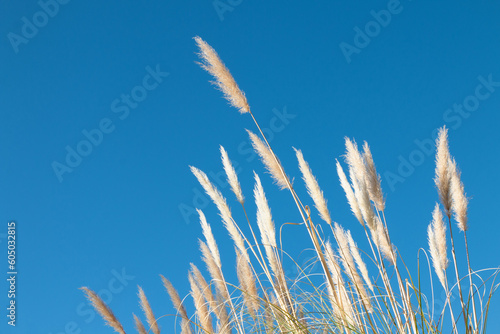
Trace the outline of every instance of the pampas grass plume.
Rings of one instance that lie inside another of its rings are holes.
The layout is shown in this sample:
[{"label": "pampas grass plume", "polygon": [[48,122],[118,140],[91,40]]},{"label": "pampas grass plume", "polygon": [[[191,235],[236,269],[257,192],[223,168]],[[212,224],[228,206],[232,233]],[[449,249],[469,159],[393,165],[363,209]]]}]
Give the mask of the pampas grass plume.
[{"label": "pampas grass plume", "polygon": [[114,329],[114,331],[121,334],[126,334],[121,324],[115,316],[111,310],[97,294],[92,290],[86,287],[79,288],[84,291],[86,297],[91,303],[94,308],[101,316],[105,321],[106,325],[107,325]]},{"label": "pampas grass plume", "polygon": [[235,170],[230,160],[226,151],[223,146],[220,146],[221,157],[225,173],[226,173],[227,179],[233,192],[236,196],[238,201],[242,204],[244,203],[244,198],[240,184]]},{"label": "pampas grass plume", "polygon": [[466,231],[468,228],[468,217],[467,213],[468,209],[468,200],[465,193],[463,184],[461,180],[461,174],[454,159],[450,158],[449,162],[451,178],[450,183],[452,203],[452,209],[455,218],[461,231]]},{"label": "pampas grass plume", "polygon": [[345,193],[352,212],[356,218],[357,218],[361,225],[364,225],[362,214],[357,201],[353,190],[346,176],[342,167],[338,161],[336,161],[336,165],[337,171],[341,185]]},{"label": "pampas grass plume", "polygon": [[199,54],[198,54],[202,61],[200,64],[202,68],[211,74],[215,79],[214,83],[223,93],[226,100],[234,107],[238,109],[241,114],[250,112],[250,108],[244,93],[240,89],[229,71],[219,57],[215,50],[200,37],[194,37],[195,41],[200,50]]},{"label": "pampas grass plume", "polygon": [[448,266],[448,261],[446,251],[446,227],[444,223],[442,214],[437,203],[436,204],[432,214],[432,221],[429,225],[427,231],[428,235],[429,249],[434,269],[442,286],[446,288],[445,270]]},{"label": "pampas grass plume", "polygon": [[200,322],[200,326],[204,329],[203,330],[209,333],[213,332],[212,323],[207,304],[205,301],[203,293],[194,276],[195,275],[189,272],[188,278],[191,288],[191,292],[195,307],[198,318]]},{"label": "pampas grass plume", "polygon": [[451,216],[451,211],[450,213],[452,202],[450,188],[451,176],[449,168],[449,163],[450,157],[448,143],[448,139],[447,135],[448,131],[444,125],[443,127],[439,129],[438,136],[436,140],[437,153],[436,154],[435,183],[438,189],[439,196],[445,210],[446,215],[449,217]]},{"label": "pampas grass plume", "polygon": [[160,334],[160,330],[148,300],[147,299],[143,290],[141,287],[138,287],[139,290],[138,295],[140,300],[140,304],[143,311],[146,317],[149,326],[154,334]]},{"label": "pampas grass plume", "polygon": [[173,286],[169,280],[162,275],[160,275],[164,286],[176,310],[181,317],[181,334],[192,334],[192,332],[189,323],[189,318],[187,314],[186,310],[177,291]]},{"label": "pampas grass plume", "polygon": [[200,219],[200,223],[202,228],[203,234],[206,240],[209,249],[212,255],[212,256],[218,267],[222,267],[221,266],[220,254],[214,237],[210,226],[208,223],[204,214],[201,210],[197,209]]},{"label": "pampas grass plume", "polygon": [[308,193],[313,200],[316,208],[319,212],[320,216],[323,220],[329,224],[332,222],[329,211],[327,207],[327,202],[319,186],[317,181],[312,172],[308,164],[304,159],[303,155],[301,151],[295,149],[296,155],[299,163],[299,167],[303,177]]},{"label": "pampas grass plume", "polygon": [[375,204],[378,210],[384,211],[385,207],[385,201],[384,196],[382,191],[380,175],[377,174],[375,166],[371,152],[368,144],[365,140],[363,147],[363,159],[365,163],[366,171],[366,179],[367,181],[369,194],[371,199]]},{"label": "pampas grass plume", "polygon": [[140,334],[147,334],[147,332],[141,320],[134,314],[133,315],[134,321],[136,328],[137,332]]},{"label": "pampas grass plume", "polygon": [[197,168],[192,166],[189,166],[192,172],[198,180],[206,192],[218,208],[225,227],[228,231],[236,246],[244,253],[246,253],[246,250],[243,238],[237,228],[232,218],[231,212],[226,200],[217,188],[211,183],[206,174]]},{"label": "pampas grass plume", "polygon": [[279,163],[273,154],[268,146],[256,135],[252,131],[247,130],[252,143],[253,148],[257,152],[265,166],[277,185],[282,189],[285,189],[289,187],[289,183],[287,175],[285,176]]}]

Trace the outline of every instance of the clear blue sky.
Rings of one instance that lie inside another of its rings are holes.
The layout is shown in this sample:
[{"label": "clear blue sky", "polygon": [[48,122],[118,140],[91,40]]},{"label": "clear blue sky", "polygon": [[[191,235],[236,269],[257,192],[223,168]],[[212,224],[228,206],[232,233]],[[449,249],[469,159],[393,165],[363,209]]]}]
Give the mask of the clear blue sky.
[{"label": "clear blue sky", "polygon": [[[173,312],[158,275],[168,276],[183,296],[188,293],[187,270],[191,261],[202,267],[197,244],[201,231],[195,215],[189,215],[195,204],[203,208],[221,246],[226,269],[234,266],[233,249],[213,207],[195,195],[201,190],[187,167],[192,164],[216,177],[221,170],[218,149],[221,144],[241,167],[240,177],[246,196],[251,203],[252,169],[263,175],[262,165],[249,154],[245,128],[256,130],[247,115],[239,115],[208,82],[210,77],[197,66],[193,36],[200,35],[217,50],[247,96],[258,121],[271,132],[272,144],[291,176],[295,176],[298,191],[304,193],[292,146],[302,149],[325,193],[334,219],[350,229],[361,246],[366,245],[359,225],[351,215],[335,171],[335,159],[343,155],[343,136],[369,141],[387,196],[387,216],[392,239],[412,269],[416,265],[418,248],[427,248],[426,231],[437,196],[433,183],[433,153],[426,148],[434,130],[444,124],[449,125],[451,151],[459,163],[470,202],[470,257],[474,269],[500,266],[498,210],[500,182],[498,175],[500,104],[500,4],[493,2],[372,1],[368,2],[323,1],[264,1],[232,0],[210,1],[62,1],[56,8],[53,1],[1,1],[0,81],[0,237],[2,278],[7,274],[5,234],[9,220],[17,221],[18,247],[18,322],[15,331],[6,325],[7,285],[3,278],[0,284],[0,333],[112,333],[89,309],[78,287],[87,286],[105,293],[119,319],[132,331],[132,312],[140,314],[137,298],[137,284],[143,287],[157,315]],[[263,181],[277,224],[299,221],[288,194],[279,191],[265,175]],[[309,245],[303,227],[285,228],[284,247],[293,253]],[[500,332],[500,303],[498,294],[491,309],[490,333]],[[391,9],[391,18],[379,17],[383,25],[370,23],[381,9]],[[223,189],[238,219],[242,214],[228,188]],[[161,323],[165,333],[171,333],[171,319]],[[74,156],[73,149],[84,153],[80,160]],[[370,36],[356,35],[367,27]],[[460,236],[459,258],[464,255]],[[87,145],[86,136],[91,136],[94,144]]]}]

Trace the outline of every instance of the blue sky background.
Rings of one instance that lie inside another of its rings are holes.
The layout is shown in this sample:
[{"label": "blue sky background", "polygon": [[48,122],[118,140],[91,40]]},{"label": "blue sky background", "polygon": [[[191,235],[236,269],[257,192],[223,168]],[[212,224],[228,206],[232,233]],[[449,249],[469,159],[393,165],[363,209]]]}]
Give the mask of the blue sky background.
[{"label": "blue sky background", "polygon": [[[307,200],[291,146],[302,149],[328,199],[333,219],[350,229],[361,247],[367,246],[360,226],[350,213],[335,171],[335,159],[344,154],[343,136],[369,141],[387,198],[387,215],[391,236],[410,268],[415,269],[419,247],[427,249],[426,230],[437,195],[433,183],[433,153],[416,144],[430,142],[434,130],[446,123],[450,128],[450,148],[459,163],[470,202],[470,251],[472,266],[477,269],[500,266],[498,214],[499,192],[500,35],[499,4],[494,2],[431,2],[402,0],[390,22],[347,58],[339,45],[346,43],[355,46],[355,29],[375,20],[370,12],[388,8],[388,1],[353,2],[335,1],[219,1],[232,9],[219,14],[212,1],[87,1],[63,3],[45,23],[38,1],[1,1],[0,89],[0,237],[2,277],[6,277],[6,223],[15,219],[18,227],[18,324],[14,330],[6,325],[7,285],[3,278],[0,284],[0,333],[111,333],[87,306],[79,287],[88,286],[105,294],[119,319],[132,332],[132,312],[140,314],[137,298],[137,285],[143,286],[157,316],[174,312],[158,275],[168,276],[183,296],[188,293],[187,271],[191,261],[203,268],[196,241],[202,235],[196,216],[188,213],[196,205],[203,208],[220,244],[224,265],[233,281],[233,248],[214,208],[197,195],[201,190],[188,168],[190,164],[216,176],[221,170],[218,149],[223,144],[232,159],[240,165],[240,177],[253,219],[255,215],[252,201],[253,169],[261,175],[277,225],[300,220],[288,193],[278,191],[249,150],[245,128],[256,131],[248,115],[239,115],[208,82],[210,77],[197,66],[193,36],[200,35],[217,50],[248,97],[252,110],[262,126],[269,129],[274,147],[289,174],[296,177],[296,188]],[[65,164],[67,145],[74,150],[85,137],[82,131],[95,129],[104,123],[108,132],[82,161],[59,179],[53,168],[54,161]],[[127,116],[122,102],[111,104],[123,94],[139,93],[148,68],[168,73]],[[295,254],[310,246],[304,227],[296,226],[284,229],[284,248]],[[497,295],[491,308],[490,333],[500,332],[500,303]],[[33,15],[41,27],[21,42],[24,18],[33,23]],[[480,102],[467,117],[447,109],[476,101]],[[228,188],[222,187],[238,220],[244,216]],[[473,99],[478,85],[489,77],[497,86],[479,89],[482,99]],[[458,256],[464,264],[463,241],[457,231]],[[161,321],[165,333],[172,332],[172,318]]]}]

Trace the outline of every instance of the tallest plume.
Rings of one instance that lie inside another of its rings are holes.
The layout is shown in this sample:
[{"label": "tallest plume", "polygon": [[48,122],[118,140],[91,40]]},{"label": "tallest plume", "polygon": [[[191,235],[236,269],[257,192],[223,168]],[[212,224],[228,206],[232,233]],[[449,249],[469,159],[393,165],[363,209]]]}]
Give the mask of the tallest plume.
[{"label": "tallest plume", "polygon": [[229,71],[219,57],[215,50],[202,39],[199,37],[194,37],[195,40],[200,50],[199,56],[202,61],[200,65],[215,78],[214,84],[222,91],[226,100],[228,100],[231,105],[238,109],[241,114],[250,112],[250,108],[244,93],[240,89]]}]

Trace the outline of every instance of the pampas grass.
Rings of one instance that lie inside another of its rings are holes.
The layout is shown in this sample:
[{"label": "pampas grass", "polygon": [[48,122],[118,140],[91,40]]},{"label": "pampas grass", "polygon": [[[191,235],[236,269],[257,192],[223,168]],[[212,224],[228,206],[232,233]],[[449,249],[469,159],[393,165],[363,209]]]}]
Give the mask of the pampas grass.
[{"label": "pampas grass", "polygon": [[305,160],[301,151],[299,150],[295,150],[297,158],[299,163],[299,167],[303,177],[309,195],[313,200],[314,204],[320,215],[320,216],[326,223],[331,224],[332,220],[329,211],[327,207],[327,202],[323,195],[323,193],[320,188],[317,181],[312,172],[308,164]]},{"label": "pampas grass", "polygon": [[[234,244],[236,268],[224,262],[230,254],[221,254],[208,219],[215,224],[221,223],[198,210],[203,240],[199,240],[202,261],[206,267],[207,279],[193,262],[187,275],[191,298],[182,299],[168,279],[161,277],[179,319],[182,334],[199,333],[295,333],[381,334],[386,333],[419,334],[439,334],[446,333],[485,334],[491,296],[499,286],[494,280],[500,269],[492,269],[490,280],[479,277],[480,271],[471,269],[467,239],[469,204],[455,159],[450,154],[446,127],[441,128],[436,141],[436,166],[434,180],[441,205],[436,204],[429,218],[431,222],[427,229],[429,264],[423,267],[419,256],[417,272],[411,272],[391,239],[389,222],[384,211],[392,209],[387,205],[370,147],[364,141],[362,153],[353,139],[345,138],[347,176],[340,161],[335,161],[340,187],[334,188],[345,193],[350,210],[361,225],[335,221],[335,211],[329,212],[326,198],[301,150],[295,150],[299,169],[311,202],[296,190],[252,112],[245,96],[215,51],[197,36],[195,40],[200,50],[201,66],[215,78],[215,83],[233,107],[250,116],[258,131],[247,131],[253,147],[275,184],[290,195],[294,204],[289,209],[297,210],[296,221],[283,222],[280,215],[273,217],[261,177],[254,171],[254,203],[246,203],[238,177],[225,149],[220,147],[222,164],[232,191],[241,207],[242,215],[233,214],[223,194],[199,168],[191,167],[192,172],[219,211],[219,217]],[[287,252],[290,240],[283,242],[281,231],[289,225],[302,229],[311,247],[303,252],[309,257],[303,266]],[[139,303],[145,315],[148,330],[135,314],[134,321],[138,332],[159,334],[159,324],[166,314],[156,318],[143,291],[139,287]],[[87,288],[82,288],[87,298],[109,326],[119,333],[125,333],[121,324],[97,294]],[[466,259],[456,257],[456,237],[453,232],[456,228],[463,233],[468,274],[460,277],[459,268]],[[435,315],[434,290],[444,291],[446,298],[444,305]],[[366,235],[365,248],[360,248],[352,236]],[[461,306],[453,304],[451,296],[457,290]],[[454,268],[454,275],[448,275],[450,261]],[[432,205],[433,199],[422,199],[422,203]],[[314,205],[319,215],[312,214],[310,205]],[[451,262],[448,258],[448,241],[451,246]],[[187,312],[186,303],[194,310],[191,315]],[[227,281],[235,275],[239,283]],[[243,225],[248,225],[249,233],[244,233]],[[289,267],[296,269],[296,274],[290,274]],[[335,203],[335,208],[347,204]],[[422,270],[429,266],[428,274]],[[434,284],[434,274],[439,283]]]},{"label": "pampas grass", "polygon": [[272,177],[277,185],[282,189],[290,188],[290,183],[287,176],[284,173],[280,163],[276,158],[270,148],[255,134],[251,131],[247,130],[249,136],[253,147],[261,159],[265,166],[268,172]]},{"label": "pampas grass", "polygon": [[251,111],[244,93],[239,88],[236,82],[213,48],[199,37],[194,37],[195,40],[200,50],[199,55],[202,61],[200,65],[215,78],[214,84],[222,91],[226,100],[233,106],[238,109],[240,113],[247,113]]},{"label": "pampas grass", "polygon": [[106,325],[114,329],[114,331],[121,334],[126,334],[121,324],[115,316],[111,310],[97,294],[92,290],[86,287],[82,287],[81,290],[83,290],[87,299],[89,300],[91,304],[97,312],[104,320]]},{"label": "pampas grass", "polygon": [[237,200],[243,205],[244,201],[244,197],[242,191],[236,172],[228,156],[228,155],[223,146],[220,146],[221,158],[223,164],[224,170],[227,176],[228,183],[229,183],[233,192],[236,196]]},{"label": "pampas grass", "polygon": [[140,286],[138,294],[140,302],[140,305],[146,317],[147,321],[148,324],[154,334],[160,334],[160,330],[148,300],[147,299],[143,290]]}]

